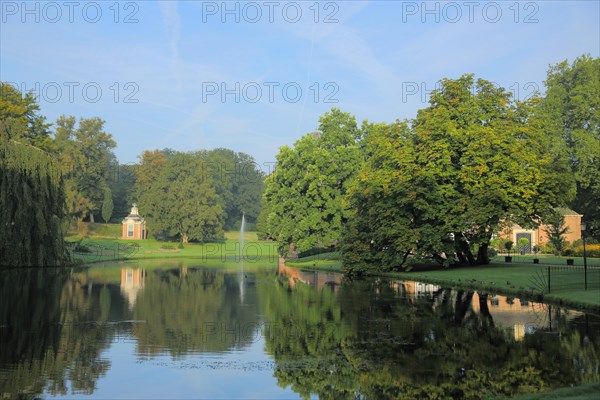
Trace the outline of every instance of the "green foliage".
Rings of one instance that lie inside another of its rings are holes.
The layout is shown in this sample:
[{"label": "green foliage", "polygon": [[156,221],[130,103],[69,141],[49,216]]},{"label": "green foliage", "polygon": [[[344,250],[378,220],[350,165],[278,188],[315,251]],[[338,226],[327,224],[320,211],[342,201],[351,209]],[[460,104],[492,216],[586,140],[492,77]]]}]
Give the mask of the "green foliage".
[{"label": "green foliage", "polygon": [[[135,169],[135,190],[140,209],[148,218],[150,230],[160,236],[177,236],[182,240],[186,234],[182,231],[188,231],[186,240],[204,240],[222,238],[224,229],[239,226],[242,214],[246,215],[249,228],[260,214],[264,177],[251,156],[226,149],[181,153],[166,149],[165,150],[145,151],[141,156],[141,162]],[[203,208],[202,214],[194,214],[194,207]],[[174,218],[179,218],[179,227],[174,227]],[[194,199],[204,199],[198,204],[194,204]],[[200,226],[204,226],[206,231],[202,232]],[[183,203],[186,211],[180,207]],[[195,234],[189,235],[194,230]]]},{"label": "green foliage", "polygon": [[333,109],[320,118],[319,132],[306,135],[296,142],[293,148],[282,146],[276,157],[277,166],[274,172],[267,178],[264,199],[268,215],[262,216],[261,229],[270,237],[278,241],[280,253],[287,254],[291,243],[300,252],[317,247],[327,247],[338,243],[342,226],[348,218],[348,212],[343,208],[342,200],[348,188],[350,181],[355,174],[360,162],[360,152],[355,138],[359,135],[355,118],[337,109]]},{"label": "green foliage", "polygon": [[397,121],[394,125],[387,126],[382,124],[371,127],[363,149],[365,161],[347,196],[351,214],[344,231],[341,247],[344,266],[354,274],[369,271],[394,270],[403,266],[418,242],[428,241],[429,235],[426,229],[421,231],[414,217],[412,205],[415,198],[415,193],[409,182],[411,168],[416,167],[413,141],[407,123]]},{"label": "green foliage", "polygon": [[[509,240],[503,237],[497,237],[491,240],[490,241],[490,247],[492,247],[501,252],[503,252],[507,250],[505,245]],[[512,247],[512,243],[511,241],[511,245]]]},{"label": "green foliage", "polygon": [[0,266],[24,267],[29,266],[43,267],[63,265],[69,260],[63,238],[63,222],[65,218],[65,194],[60,165],[52,156],[33,146],[17,142],[7,137],[19,137],[19,134],[12,134],[16,126],[8,127],[0,120],[0,131],[12,133],[8,135],[0,135],[0,218]]},{"label": "green foliage", "polygon": [[114,204],[112,216],[114,220],[119,222],[129,214],[132,203],[136,202],[135,191],[135,182],[136,176],[135,171],[136,165],[117,164],[116,162],[110,164],[109,175],[107,180],[107,184],[111,191]]},{"label": "green foliage", "polygon": [[56,123],[55,142],[63,168],[67,189],[67,209],[71,218],[81,220],[89,217],[91,222],[94,222],[94,216],[100,213],[105,197],[105,191],[111,164],[115,162],[115,157],[111,150],[117,146],[111,135],[104,131],[104,121],[96,117],[88,119],[80,119],[78,126],[75,117],[60,116]]},{"label": "green foliage", "polygon": [[219,201],[224,213],[224,229],[232,229],[240,224],[242,215],[245,214],[247,222],[252,223],[256,221],[259,216],[261,209],[262,197],[264,190],[264,178],[263,174],[252,157],[244,153],[237,153],[231,150],[223,148],[219,148],[209,151],[200,151],[195,153],[205,161],[207,172],[211,175],[216,191],[219,196]]},{"label": "green foliage", "polygon": [[50,124],[46,123],[46,118],[39,113],[39,107],[32,93],[22,94],[18,89],[11,85],[0,81],[0,119],[3,123],[3,127],[1,135],[7,135],[9,139],[13,139],[23,143],[27,143],[44,150],[50,152],[54,151],[53,141],[50,137]]},{"label": "green foliage", "polygon": [[102,217],[106,224],[110,221],[113,212],[114,206],[114,205],[112,197],[112,193],[109,187],[107,186],[104,190],[104,198],[102,208]]},{"label": "green foliage", "polygon": [[432,258],[445,265],[460,264],[485,264],[489,262],[488,249],[492,234],[498,230],[502,221],[516,222],[523,226],[531,226],[554,206],[564,203],[571,183],[564,176],[564,168],[549,151],[541,120],[536,115],[538,99],[523,103],[513,101],[508,92],[482,79],[475,81],[472,75],[465,75],[456,80],[444,79],[440,89],[433,91],[429,107],[419,111],[410,131],[405,123],[378,127],[364,140],[365,162],[349,195],[349,205],[353,212],[353,220],[347,226],[344,241],[345,264],[350,271],[359,273],[365,269],[386,270],[402,268],[408,257]]},{"label": "green foliage", "polygon": [[520,253],[523,253],[530,243],[529,239],[522,237],[517,240],[517,244],[518,250]]},{"label": "green foliage", "polygon": [[489,247],[488,250],[488,256],[491,260],[492,257],[496,257],[498,254],[498,253],[497,249],[493,247]]},{"label": "green foliage", "polygon": [[155,235],[171,237],[176,237],[184,243],[193,240],[203,241],[223,237],[223,213],[219,198],[210,175],[206,174],[206,166],[204,160],[195,153],[175,153],[168,156],[161,152],[147,152],[142,155],[141,164],[137,171],[137,179],[136,183],[140,209],[148,219],[148,223]]},{"label": "green foliage", "polygon": [[557,255],[563,254],[567,247],[567,243],[564,235],[569,232],[569,228],[565,225],[565,221],[564,217],[560,212],[554,211],[545,220],[546,226],[544,230],[548,238],[548,243],[551,247],[553,249],[553,253]]},{"label": "green foliage", "polygon": [[268,217],[270,213],[270,208],[268,202],[263,202],[259,215],[256,221],[256,226],[257,234],[260,239],[266,239],[270,238],[268,234]]},{"label": "green foliage", "polygon": [[566,60],[550,67],[545,83],[547,88],[541,111],[545,121],[546,133],[551,138],[554,154],[569,163],[577,184],[577,191],[574,199],[569,205],[575,210],[585,216],[592,236],[600,238],[600,158],[600,59],[584,55],[577,58],[570,64]]},{"label": "green foliage", "polygon": [[75,252],[82,253],[92,253],[92,251],[87,245],[83,244],[81,240],[78,242],[77,242],[73,248]]}]

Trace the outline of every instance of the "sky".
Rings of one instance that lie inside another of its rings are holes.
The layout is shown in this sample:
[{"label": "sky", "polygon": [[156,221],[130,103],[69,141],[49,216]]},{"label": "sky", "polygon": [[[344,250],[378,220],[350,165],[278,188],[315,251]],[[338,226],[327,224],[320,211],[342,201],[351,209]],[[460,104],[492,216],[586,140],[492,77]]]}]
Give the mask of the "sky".
[{"label": "sky", "polygon": [[544,89],[543,83],[549,66],[587,54],[600,57],[600,1],[592,1],[278,1],[14,1],[0,0],[0,79],[37,95],[42,112],[51,122],[63,114],[82,118],[101,117],[119,146],[114,151],[121,163],[135,163],[143,150],[169,148],[182,151],[223,147],[250,154],[267,173],[281,145],[291,145],[302,136],[318,128],[319,117],[334,107],[353,114],[359,121],[386,122],[414,118],[418,110],[427,106],[428,94],[442,78],[456,78],[467,72],[499,84],[521,101]]}]

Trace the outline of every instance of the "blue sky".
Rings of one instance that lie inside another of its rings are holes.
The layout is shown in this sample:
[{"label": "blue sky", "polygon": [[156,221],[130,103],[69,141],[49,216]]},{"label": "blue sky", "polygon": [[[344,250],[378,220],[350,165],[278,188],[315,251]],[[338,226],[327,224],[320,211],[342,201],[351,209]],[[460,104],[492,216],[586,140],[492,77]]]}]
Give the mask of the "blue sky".
[{"label": "blue sky", "polygon": [[135,162],[142,150],[169,147],[180,151],[224,147],[252,154],[259,164],[272,163],[280,145],[288,145],[317,127],[319,116],[334,106],[353,113],[358,120],[389,121],[414,117],[417,110],[426,106],[428,90],[434,89],[438,79],[472,73],[506,87],[522,100],[542,88],[548,66],[587,53],[597,58],[600,54],[600,1],[461,2],[365,1],[259,1],[255,2],[189,1],[121,1],[25,2],[1,0],[0,79],[38,93],[42,112],[52,121],[62,114],[84,117],[100,116],[118,143],[115,153],[122,163]]}]

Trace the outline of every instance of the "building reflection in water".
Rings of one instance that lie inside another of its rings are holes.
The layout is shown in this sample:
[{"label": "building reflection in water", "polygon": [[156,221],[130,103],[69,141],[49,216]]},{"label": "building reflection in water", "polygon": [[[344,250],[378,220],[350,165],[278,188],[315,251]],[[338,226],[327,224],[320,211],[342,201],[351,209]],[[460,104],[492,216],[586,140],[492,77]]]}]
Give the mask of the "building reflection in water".
[{"label": "building reflection in water", "polygon": [[141,268],[121,268],[121,278],[120,289],[122,294],[127,300],[129,305],[129,309],[132,310],[136,300],[139,291],[143,289],[145,283],[146,275],[147,275],[145,270]]},{"label": "building reflection in water", "polygon": [[[470,312],[479,313],[489,313],[495,325],[510,329],[515,340],[520,341],[528,334],[540,330],[553,331],[553,314],[557,312],[557,307],[502,295],[491,295],[474,292],[471,302]],[[413,301],[420,297],[431,297],[443,288],[437,285],[411,281],[390,281],[392,288],[400,295]],[[568,320],[583,315],[583,313],[572,310],[563,312]],[[482,306],[487,305],[486,309],[482,310]]]},{"label": "building reflection in water", "polygon": [[[523,340],[526,334],[530,334],[540,330],[549,331],[556,329],[556,322],[552,320],[559,315],[569,320],[584,314],[573,310],[564,310],[554,306],[501,295],[496,295],[474,292],[471,299],[469,309],[466,313],[485,314],[497,326],[503,327],[510,331],[514,339],[518,341]],[[287,278],[291,287],[295,287],[296,283],[301,283],[322,288],[326,286],[331,288],[333,292],[338,292],[341,286],[343,275],[338,273],[334,273],[311,271],[305,271],[287,266],[281,261],[276,274]],[[442,296],[437,296],[445,289],[438,285],[413,281],[389,280],[390,287],[401,297],[413,302],[419,298],[434,298],[433,308],[438,307]],[[451,296],[456,296],[457,291],[453,290]],[[377,286],[373,289],[377,292],[381,289]]]},{"label": "building reflection in water", "polygon": [[330,287],[335,293],[339,290],[343,276],[342,274],[316,271],[308,271],[286,266],[286,265],[280,262],[277,272],[278,275],[287,277],[290,285],[293,289],[297,283],[309,284],[307,285],[315,286],[320,289],[324,287]]}]

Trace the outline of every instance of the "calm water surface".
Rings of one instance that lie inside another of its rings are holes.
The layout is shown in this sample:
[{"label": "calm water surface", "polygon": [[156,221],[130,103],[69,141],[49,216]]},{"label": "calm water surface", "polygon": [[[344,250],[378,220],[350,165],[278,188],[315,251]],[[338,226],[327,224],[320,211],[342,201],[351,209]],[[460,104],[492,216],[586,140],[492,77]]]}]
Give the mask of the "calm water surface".
[{"label": "calm water surface", "polygon": [[481,398],[493,393],[511,394],[548,387],[600,381],[600,318],[580,312],[483,293],[451,290],[416,282],[385,279],[350,280],[336,274],[306,272],[280,267],[246,265],[243,271],[238,267],[204,267],[193,261],[137,262],[102,264],[89,269],[63,270],[14,270],[0,272],[0,399],[25,395],[67,398],[332,398],[425,398],[439,394],[441,398]]}]

